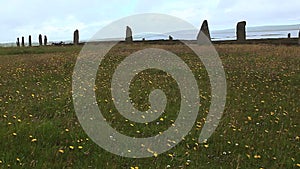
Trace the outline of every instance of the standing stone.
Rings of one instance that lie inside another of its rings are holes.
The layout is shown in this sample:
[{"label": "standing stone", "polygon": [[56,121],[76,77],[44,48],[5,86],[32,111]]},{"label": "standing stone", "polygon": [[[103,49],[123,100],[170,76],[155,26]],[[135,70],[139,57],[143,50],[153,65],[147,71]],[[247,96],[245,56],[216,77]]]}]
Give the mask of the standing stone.
[{"label": "standing stone", "polygon": [[22,39],[21,44],[23,48],[25,45],[25,41],[23,36],[22,35]]},{"label": "standing stone", "polygon": [[39,34],[39,45],[42,46],[42,36],[43,35]]},{"label": "standing stone", "polygon": [[292,38],[291,37],[291,33],[288,33],[288,39]]},{"label": "standing stone", "polygon": [[74,45],[78,45],[79,43],[79,31],[77,29],[74,31],[73,38],[73,43]]},{"label": "standing stone", "polygon": [[126,26],[126,34],[125,41],[128,42],[132,42],[133,41],[132,32],[131,28],[128,26]]},{"label": "standing stone", "polygon": [[245,41],[246,39],[246,30],[245,32],[246,21],[240,21],[242,22],[238,22],[236,29],[238,29],[235,31],[237,31],[236,33],[237,37],[237,41]]},{"label": "standing stone", "polygon": [[169,36],[169,41],[172,41],[173,39],[173,38],[170,34]]},{"label": "standing stone", "polygon": [[17,42],[16,43],[17,47],[20,47],[20,43],[19,38],[17,38]]},{"label": "standing stone", "polygon": [[299,29],[298,38],[298,43],[300,46],[300,31]]},{"label": "standing stone", "polygon": [[31,35],[29,35],[29,40],[28,38],[29,42],[29,46],[33,46],[32,45]]},{"label": "standing stone", "polygon": [[47,37],[48,36],[44,35],[44,44],[46,47],[47,43]]},{"label": "standing stone", "polygon": [[203,22],[200,30],[197,37],[197,41],[200,41],[201,37],[200,39],[201,35],[200,37],[201,32],[205,34],[204,35],[209,39],[210,42],[211,40],[209,29],[207,20],[204,20]]}]

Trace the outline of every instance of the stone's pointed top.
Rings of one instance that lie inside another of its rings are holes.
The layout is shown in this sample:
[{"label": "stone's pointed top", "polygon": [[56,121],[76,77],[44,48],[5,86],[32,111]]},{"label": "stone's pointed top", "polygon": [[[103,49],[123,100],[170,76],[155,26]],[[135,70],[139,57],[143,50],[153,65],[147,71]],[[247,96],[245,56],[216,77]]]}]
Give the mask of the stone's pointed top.
[{"label": "stone's pointed top", "polygon": [[[205,43],[206,45],[206,42],[210,42],[211,40],[209,29],[207,20],[204,20],[202,24],[199,32],[197,36],[197,42],[198,44],[202,44]],[[206,35],[206,39],[205,37]]]},{"label": "stone's pointed top", "polygon": [[128,26],[126,26],[126,34],[125,41],[128,42],[132,42],[133,41],[132,32],[131,28]]},{"label": "stone's pointed top", "polygon": [[241,21],[239,22],[237,23],[239,24],[246,25],[246,21]]}]

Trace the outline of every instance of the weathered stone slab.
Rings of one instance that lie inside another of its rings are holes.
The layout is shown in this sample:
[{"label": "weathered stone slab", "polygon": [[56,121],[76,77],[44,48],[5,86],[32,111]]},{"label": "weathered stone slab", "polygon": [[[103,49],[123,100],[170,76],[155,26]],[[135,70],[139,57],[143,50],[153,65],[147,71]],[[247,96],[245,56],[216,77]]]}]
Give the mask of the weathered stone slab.
[{"label": "weathered stone slab", "polygon": [[245,28],[246,24],[246,21],[240,21],[242,22],[238,22],[237,25],[236,29],[237,41],[245,41],[246,39],[246,32]]},{"label": "weathered stone slab", "polygon": [[77,29],[74,31],[73,38],[73,43],[74,45],[78,45],[79,43],[79,31]]},{"label": "weathered stone slab", "polygon": [[44,44],[46,47],[47,43],[47,37],[48,36],[44,35]]},{"label": "weathered stone slab", "polygon": [[18,37],[17,40],[16,44],[19,48],[20,46],[20,42]]},{"label": "weathered stone slab", "polygon": [[23,36],[22,35],[22,39],[21,44],[23,48],[25,45],[25,41]]},{"label": "weathered stone slab", "polygon": [[131,28],[128,26],[126,26],[126,34],[125,41],[128,42],[132,42],[133,41],[132,32]]},{"label": "weathered stone slab", "polygon": [[207,20],[204,20],[202,24],[199,32],[197,38],[198,42],[200,40],[200,36],[201,32],[211,41],[211,37],[210,34]]},{"label": "weathered stone slab", "polygon": [[42,36],[43,35],[39,34],[39,45],[42,46]]},{"label": "weathered stone slab", "polygon": [[31,34],[30,36],[29,34],[29,40],[28,38],[29,46],[32,46]]}]

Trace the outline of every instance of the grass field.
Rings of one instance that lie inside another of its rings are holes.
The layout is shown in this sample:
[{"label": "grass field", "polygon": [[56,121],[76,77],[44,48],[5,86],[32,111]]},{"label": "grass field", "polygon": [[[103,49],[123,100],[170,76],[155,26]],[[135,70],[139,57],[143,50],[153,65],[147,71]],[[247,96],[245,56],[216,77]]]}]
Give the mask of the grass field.
[{"label": "grass field", "polygon": [[[174,148],[155,157],[140,159],[134,159],[117,156],[106,151],[95,144],[85,133],[77,120],[72,101],[72,74],[76,59],[82,46],[54,47],[10,48],[0,48],[0,168],[138,168],[218,168],[233,169],[242,168],[257,169],[262,168],[266,169],[279,168],[285,169],[300,168],[300,50],[299,46],[247,45],[215,45],[223,63],[227,80],[227,100],[224,114],[216,131],[205,144],[197,143],[201,128],[205,121],[205,115],[208,111],[210,103],[210,94],[208,78],[204,66],[198,63],[193,53],[182,45],[166,45],[152,44],[151,47],[163,48],[171,51],[183,58],[191,68],[201,87],[200,91],[201,103],[197,120],[191,132]],[[165,113],[155,121],[147,124],[134,123],[121,116],[113,105],[109,85],[113,69],[122,59],[132,52],[146,47],[140,44],[135,44],[130,47],[125,44],[115,47],[99,69],[98,76],[96,82],[97,86],[96,95],[99,106],[110,124],[119,131],[130,136],[143,137],[155,135],[159,132],[168,128],[176,118],[179,105],[178,92],[178,87],[173,79],[164,72],[151,70],[141,73],[134,79],[131,88],[131,97],[137,108],[145,111],[149,105],[147,99],[150,91],[156,88],[160,88],[167,92],[168,103]]]}]

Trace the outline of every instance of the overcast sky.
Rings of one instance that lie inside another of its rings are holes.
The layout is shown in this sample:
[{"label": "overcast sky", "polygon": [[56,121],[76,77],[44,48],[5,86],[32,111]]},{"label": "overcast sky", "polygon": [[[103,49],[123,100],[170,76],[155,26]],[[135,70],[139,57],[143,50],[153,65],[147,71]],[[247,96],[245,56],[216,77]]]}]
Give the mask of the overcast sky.
[{"label": "overcast sky", "polygon": [[278,25],[300,24],[300,0],[206,0],[118,0],[30,0],[0,0],[1,9],[0,12],[0,20],[1,24],[0,31],[0,42],[15,42],[17,37],[23,36],[27,39],[28,35],[32,35],[33,41],[36,42],[39,34],[47,35],[49,41],[72,40],[73,31],[79,28],[81,40],[88,39],[104,26],[118,19],[135,14],[148,13],[160,13],[175,16],[185,20],[199,28],[204,19],[208,20],[210,30],[217,30],[230,28],[234,28],[237,22],[243,20],[247,20],[247,26]]}]

